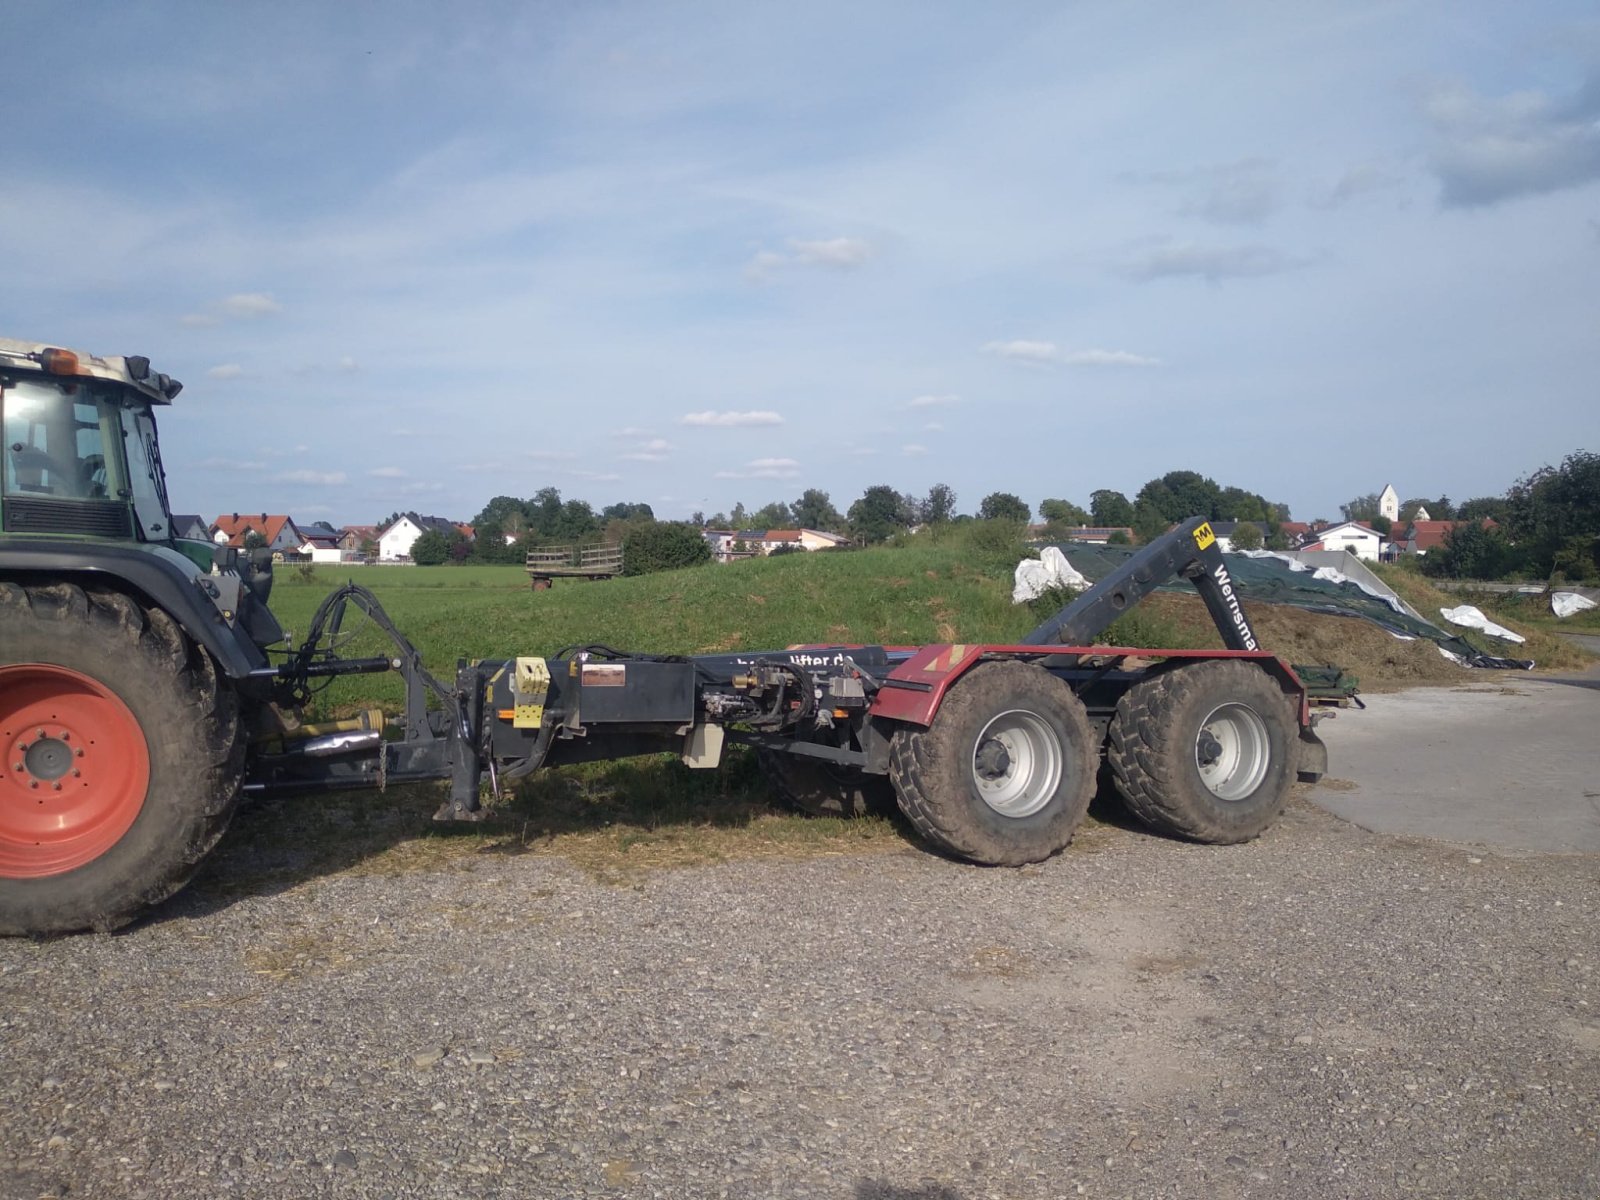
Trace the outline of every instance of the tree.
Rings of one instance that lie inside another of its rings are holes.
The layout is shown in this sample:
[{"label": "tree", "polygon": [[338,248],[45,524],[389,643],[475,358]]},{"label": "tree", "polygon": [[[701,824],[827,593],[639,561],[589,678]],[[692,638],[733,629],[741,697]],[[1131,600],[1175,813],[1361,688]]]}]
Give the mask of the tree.
[{"label": "tree", "polygon": [[795,527],[796,522],[790,506],[784,501],[774,501],[757,510],[749,518],[751,527],[762,529],[786,529]]},{"label": "tree", "polygon": [[1101,527],[1131,527],[1134,517],[1134,505],[1120,492],[1107,489],[1101,489],[1092,492],[1090,509],[1094,524]]},{"label": "tree", "polygon": [[955,492],[948,484],[936,483],[930,487],[926,497],[920,504],[920,516],[922,523],[936,526],[951,522],[954,518],[957,498]]},{"label": "tree", "polygon": [[1464,502],[1457,509],[1456,520],[1480,520],[1486,517],[1494,519],[1498,523],[1505,524],[1508,506],[1506,497],[1476,497]]},{"label": "tree", "polygon": [[423,566],[431,566],[443,564],[451,554],[452,540],[439,530],[427,529],[411,545],[410,556],[415,564]]},{"label": "tree", "polygon": [[599,513],[599,521],[603,523],[614,521],[654,520],[653,508],[646,502],[619,502],[607,506]]},{"label": "tree", "polygon": [[1380,515],[1370,519],[1369,524],[1371,528],[1386,538],[1392,534],[1394,523],[1388,518]]},{"label": "tree", "polygon": [[849,509],[848,518],[853,536],[860,541],[868,543],[881,542],[893,534],[909,527],[911,519],[902,496],[888,485],[873,485]]},{"label": "tree", "polygon": [[1600,536],[1600,455],[1581,450],[1568,455],[1558,467],[1546,466],[1517,481],[1507,494],[1506,522],[1508,538],[1526,553],[1528,566],[1545,576],[1554,568],[1556,558],[1575,538]]},{"label": "tree", "polygon": [[698,530],[686,524],[653,522],[634,527],[623,542],[624,575],[634,576],[687,567],[710,561],[712,557],[710,545]]},{"label": "tree", "polygon": [[838,532],[847,528],[846,518],[832,505],[829,493],[814,489],[808,489],[791,505],[792,519],[797,527],[833,532]]},{"label": "tree", "polygon": [[243,539],[243,547],[247,550],[261,549],[267,545],[267,541],[263,534],[254,528],[249,528],[246,532]]},{"label": "tree", "polygon": [[736,529],[743,529],[748,528],[748,513],[742,501],[737,501],[729,514],[729,524]]},{"label": "tree", "polygon": [[526,522],[526,513],[523,501],[514,497],[501,495],[490,500],[471,522],[473,526],[496,525],[509,532],[518,533]]},{"label": "tree", "polygon": [[1265,540],[1260,526],[1252,521],[1241,521],[1236,526],[1233,534],[1229,540],[1232,547],[1237,550],[1260,550]]},{"label": "tree", "polygon": [[529,532],[539,540],[558,538],[563,506],[559,490],[553,487],[546,487],[541,489],[524,504]]},{"label": "tree", "polygon": [[1221,489],[1214,507],[1215,519],[1253,522],[1264,521],[1271,516],[1271,505],[1258,495],[1232,486]]},{"label": "tree", "polygon": [[1355,497],[1339,507],[1345,521],[1369,521],[1381,515],[1379,493],[1370,493]]},{"label": "tree", "polygon": [[1014,494],[1001,492],[997,492],[985,497],[980,504],[977,516],[982,520],[1001,520],[1024,524],[1028,522],[1031,512],[1029,506]]},{"label": "tree", "polygon": [[1141,502],[1158,512],[1169,523],[1197,516],[1214,518],[1221,491],[1214,481],[1196,472],[1182,470],[1169,472],[1158,479],[1150,480],[1140,491],[1135,502],[1136,509]]},{"label": "tree", "polygon": [[1039,514],[1047,524],[1059,527],[1082,526],[1091,524],[1090,514],[1077,505],[1063,499],[1044,499],[1039,506]]},{"label": "tree", "polygon": [[1131,540],[1124,528],[1116,528],[1107,538],[1107,545],[1127,545],[1131,544]]},{"label": "tree", "polygon": [[1422,567],[1425,574],[1455,578],[1494,579],[1508,572],[1513,563],[1514,553],[1499,528],[1476,523],[1457,526],[1446,532],[1442,544],[1423,557]]}]

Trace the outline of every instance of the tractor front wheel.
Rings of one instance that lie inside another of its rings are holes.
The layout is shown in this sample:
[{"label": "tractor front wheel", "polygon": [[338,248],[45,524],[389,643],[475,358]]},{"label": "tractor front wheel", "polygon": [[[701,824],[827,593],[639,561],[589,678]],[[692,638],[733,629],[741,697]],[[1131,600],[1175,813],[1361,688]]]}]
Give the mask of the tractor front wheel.
[{"label": "tractor front wheel", "polygon": [[0,582],[0,837],[0,934],[43,934],[116,928],[181,887],[221,834],[237,803],[243,756],[236,696],[202,652],[163,611],[145,609],[123,594],[63,584],[34,587]]}]

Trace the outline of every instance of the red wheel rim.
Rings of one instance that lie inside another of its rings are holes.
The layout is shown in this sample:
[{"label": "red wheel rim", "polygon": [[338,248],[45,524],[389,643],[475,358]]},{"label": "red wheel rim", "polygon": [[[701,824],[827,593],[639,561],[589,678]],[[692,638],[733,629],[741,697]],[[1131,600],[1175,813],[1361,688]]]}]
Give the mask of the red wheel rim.
[{"label": "red wheel rim", "polygon": [[99,682],[72,669],[50,664],[25,664],[0,668],[0,878],[24,879],[57,875],[85,865],[106,853],[127,833],[141,811],[149,785],[150,765],[148,746],[137,720],[122,699]]}]

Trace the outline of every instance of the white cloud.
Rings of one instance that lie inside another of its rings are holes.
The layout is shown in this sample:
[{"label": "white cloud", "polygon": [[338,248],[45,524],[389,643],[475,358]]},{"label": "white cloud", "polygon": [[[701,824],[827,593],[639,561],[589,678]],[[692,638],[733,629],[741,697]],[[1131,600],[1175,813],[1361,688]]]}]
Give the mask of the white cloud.
[{"label": "white cloud", "polygon": [[368,476],[376,478],[396,479],[409,478],[409,472],[402,468],[394,466],[385,466],[372,469],[367,472]]},{"label": "white cloud", "polygon": [[736,471],[728,470],[716,472],[715,477],[722,479],[791,479],[800,476],[799,464],[796,460],[788,458],[761,458],[750,461],[743,470]]},{"label": "white cloud", "polygon": [[209,369],[206,373],[208,378],[219,381],[235,379],[244,374],[242,366],[235,363],[226,363]]},{"label": "white cloud", "polygon": [[1428,97],[1424,109],[1435,131],[1431,165],[1441,185],[1441,202],[1447,207],[1484,206],[1519,195],[1551,192],[1600,180],[1600,73],[1595,73],[1569,101],[1558,101],[1539,91],[1523,91],[1495,98],[1481,97],[1458,85],[1438,90]]},{"label": "white cloud", "polygon": [[278,474],[273,477],[276,482],[308,484],[323,486],[344,484],[348,478],[343,471],[322,472],[310,469],[297,469]]},{"label": "white cloud", "polygon": [[1191,276],[1215,283],[1227,278],[1255,277],[1286,272],[1305,265],[1304,260],[1294,258],[1272,248],[1258,245],[1214,246],[1207,247],[1190,244],[1178,244],[1157,247],[1129,258],[1122,266],[1122,273],[1138,281],[1150,281],[1162,278]]},{"label": "white cloud", "polygon": [[859,238],[836,237],[825,239],[790,239],[785,252],[763,249],[756,252],[746,264],[745,271],[747,277],[756,282],[766,282],[779,272],[790,267],[852,270],[864,264],[873,254],[871,243]]},{"label": "white cloud", "polygon": [[942,422],[928,422],[923,425],[924,431],[933,432],[940,432],[944,431],[945,427]]},{"label": "white cloud", "polygon": [[672,449],[671,443],[664,439],[658,438],[652,438],[642,443],[633,451],[619,455],[620,459],[632,461],[655,462],[665,461],[669,456],[668,452]]},{"label": "white cloud", "polygon": [[204,459],[195,465],[202,468],[219,469],[251,472],[265,470],[265,464],[256,461],[238,460],[218,456]]},{"label": "white cloud", "polygon": [[342,356],[337,363],[337,370],[349,373],[358,372],[360,367],[356,359],[350,356]]},{"label": "white cloud", "polygon": [[1059,361],[1068,366],[1146,366],[1159,365],[1160,359],[1135,354],[1125,351],[1114,351],[1099,349],[1089,349],[1080,351],[1068,352],[1061,355]]},{"label": "white cloud", "polygon": [[902,454],[909,457],[919,457],[925,455],[929,452],[925,445],[913,443],[902,446]]},{"label": "white cloud", "polygon": [[275,314],[281,311],[281,307],[269,293],[237,293],[227,297],[220,302],[220,308],[226,315],[247,319]]},{"label": "white cloud", "polygon": [[1016,339],[1008,341],[990,341],[982,347],[983,352],[1014,361],[1034,365],[1053,363],[1059,360],[1059,348],[1052,342]]},{"label": "white cloud", "polygon": [[871,256],[871,246],[864,240],[844,237],[821,240],[793,240],[789,243],[794,261],[803,265],[850,269],[859,266]]},{"label": "white cloud", "polygon": [[903,407],[910,410],[936,408],[953,406],[959,403],[959,396],[952,394],[946,394],[940,395],[928,394],[918,396],[906,402]]},{"label": "white cloud", "polygon": [[1125,181],[1137,184],[1164,185],[1181,189],[1182,195],[1177,212],[1219,224],[1260,224],[1279,208],[1278,187],[1274,162],[1262,159],[1244,159],[1236,162],[1184,169],[1129,173],[1120,177]]},{"label": "white cloud", "polygon": [[686,413],[679,420],[680,424],[696,427],[721,427],[725,428],[742,427],[776,426],[784,423],[784,418],[775,412],[769,411],[708,411]]}]

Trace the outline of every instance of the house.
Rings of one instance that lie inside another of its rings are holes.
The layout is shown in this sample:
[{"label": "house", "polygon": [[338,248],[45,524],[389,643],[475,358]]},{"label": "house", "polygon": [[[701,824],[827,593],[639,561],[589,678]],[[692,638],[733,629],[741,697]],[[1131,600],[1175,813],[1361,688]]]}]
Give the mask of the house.
[{"label": "house", "polygon": [[1345,550],[1366,561],[1379,561],[1384,539],[1377,531],[1363,522],[1348,521],[1326,527],[1314,535],[1315,540],[1298,548],[1306,550]]},{"label": "house", "polygon": [[251,533],[258,534],[264,545],[276,553],[297,553],[305,539],[290,517],[280,514],[242,514],[236,513],[219,516],[209,527],[210,540],[217,544],[244,549]]},{"label": "house", "polygon": [[312,563],[337,563],[341,561],[340,532],[323,522],[318,522],[300,527],[304,540],[298,548],[299,553]]},{"label": "house", "polygon": [[409,561],[411,549],[416,540],[425,532],[433,530],[448,536],[459,534],[460,530],[454,522],[435,516],[424,516],[409,511],[380,532],[378,539],[379,550],[378,557],[381,562]]},{"label": "house", "polygon": [[182,514],[173,514],[171,525],[173,538],[189,540],[209,541],[211,537],[210,528],[200,515]]},{"label": "house", "polygon": [[339,537],[340,560],[344,562],[365,562],[376,553],[379,531],[378,526],[346,526]]},{"label": "house", "polygon": [[1135,539],[1132,527],[1101,527],[1084,525],[1065,528],[1055,527],[1048,524],[1036,524],[1029,527],[1030,537],[1058,537],[1062,540],[1102,545],[1108,544],[1114,535],[1121,533],[1128,544],[1132,544]]},{"label": "house", "polygon": [[708,529],[701,529],[701,534],[710,546],[715,561],[727,562],[750,557],[770,555],[780,549],[804,551],[808,552],[846,545],[850,542],[845,536],[815,529],[765,530]]},{"label": "house", "polygon": [[[1474,523],[1469,521],[1438,521],[1422,519],[1416,519],[1402,523],[1397,523],[1392,530],[1390,542],[1392,557],[1402,553],[1426,554],[1431,550],[1442,546],[1447,535],[1455,528]],[[1493,518],[1482,518],[1481,524],[1486,529],[1498,527]]]}]

